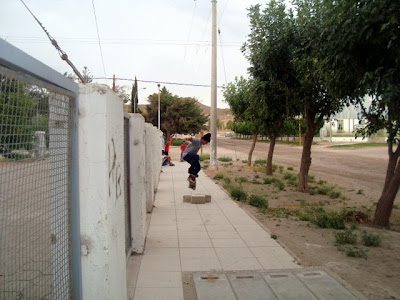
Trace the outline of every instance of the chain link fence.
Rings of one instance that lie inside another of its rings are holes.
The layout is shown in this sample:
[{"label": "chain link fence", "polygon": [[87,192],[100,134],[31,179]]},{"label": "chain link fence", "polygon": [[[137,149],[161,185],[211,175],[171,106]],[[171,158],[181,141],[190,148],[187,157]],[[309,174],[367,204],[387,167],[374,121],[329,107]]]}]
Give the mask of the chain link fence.
[{"label": "chain link fence", "polygon": [[71,154],[70,136],[71,120],[71,104],[74,98],[62,89],[18,72],[0,66],[0,299],[71,299],[71,275],[70,172]]}]

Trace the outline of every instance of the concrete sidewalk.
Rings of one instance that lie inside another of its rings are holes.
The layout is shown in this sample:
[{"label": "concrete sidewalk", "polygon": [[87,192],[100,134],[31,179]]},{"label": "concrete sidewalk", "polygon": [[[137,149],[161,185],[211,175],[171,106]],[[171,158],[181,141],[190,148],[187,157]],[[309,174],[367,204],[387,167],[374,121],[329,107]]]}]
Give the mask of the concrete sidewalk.
[{"label": "concrete sidewalk", "polygon": [[[144,254],[133,256],[129,269],[128,283],[130,299],[169,299],[173,300],[184,299],[184,289],[186,299],[241,299],[240,292],[233,284],[232,274],[248,274],[253,271],[254,275],[237,278],[253,278],[251,285],[262,283],[267,287],[261,286],[259,292],[272,287],[267,278],[272,270],[287,271],[287,278],[295,279],[297,284],[304,285],[304,281],[296,274],[296,270],[303,270],[299,263],[252,218],[216,184],[201,171],[199,175],[196,192],[188,189],[187,172],[189,165],[185,162],[174,162],[175,166],[163,166],[155,201],[155,206],[151,217]],[[211,203],[201,204],[183,203],[183,195],[199,195],[209,194],[212,198]],[[212,278],[212,285],[205,285],[198,280],[211,274],[221,274]],[[266,294],[260,294],[261,299],[286,299],[279,296],[279,288],[275,288],[272,298],[266,297]],[[304,289],[311,295],[308,299],[318,299],[315,293]],[[187,291],[191,286],[194,291],[190,297]],[[223,288],[234,289],[232,295]],[[357,299],[351,295],[341,299]],[[293,296],[299,295],[295,290]],[[281,277],[269,276],[273,279]],[[285,289],[286,282],[281,288]],[[186,282],[183,278],[189,278]],[[294,285],[292,280],[290,286]]]}]

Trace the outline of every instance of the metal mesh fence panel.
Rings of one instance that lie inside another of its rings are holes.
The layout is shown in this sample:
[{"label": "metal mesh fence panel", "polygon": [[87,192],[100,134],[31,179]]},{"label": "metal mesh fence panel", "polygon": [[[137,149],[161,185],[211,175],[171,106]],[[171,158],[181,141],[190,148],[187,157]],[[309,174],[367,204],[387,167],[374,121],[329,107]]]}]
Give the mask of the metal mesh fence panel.
[{"label": "metal mesh fence panel", "polygon": [[70,152],[71,97],[64,94],[57,88],[8,69],[0,67],[0,299],[71,299],[70,210]]},{"label": "metal mesh fence panel", "polygon": [[125,162],[124,166],[125,178],[124,189],[125,189],[124,193],[125,197],[124,201],[125,203],[125,248],[127,259],[131,254],[132,249],[131,226],[130,202],[130,175],[129,168],[130,164],[129,153],[130,149],[129,148],[129,119],[124,117],[124,150]]}]

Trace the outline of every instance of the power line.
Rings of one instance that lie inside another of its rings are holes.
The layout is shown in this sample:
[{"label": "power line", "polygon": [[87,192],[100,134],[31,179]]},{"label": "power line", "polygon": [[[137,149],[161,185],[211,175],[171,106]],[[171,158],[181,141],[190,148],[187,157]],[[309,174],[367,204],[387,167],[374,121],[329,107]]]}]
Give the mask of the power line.
[{"label": "power line", "polygon": [[96,27],[97,30],[98,42],[100,50],[101,57],[103,69],[104,75],[106,78],[106,74],[104,60],[103,55],[102,48],[100,40],[99,30],[98,26],[97,17],[95,9],[94,0],[92,0],[92,3],[94,15]]},{"label": "power line", "polygon": [[[197,1],[195,0],[194,0],[195,4],[194,10],[192,16],[192,18],[190,28],[187,40],[187,43],[189,43],[189,40],[192,28],[194,18],[196,10],[197,5]],[[185,49],[184,58],[186,58],[187,49],[187,45],[185,45]]]},{"label": "power line", "polygon": [[72,68],[74,72],[81,81],[82,83],[86,83],[85,79],[83,77],[74,65],[68,58],[68,56],[60,47],[57,42],[49,33],[38,19],[32,12],[24,2],[23,0],[20,0],[32,16],[37,22],[46,34],[48,38],[52,44],[57,50],[62,60],[66,61],[68,65]]},{"label": "power line", "polygon": [[[180,46],[184,45],[202,47],[208,47],[211,45],[211,41],[194,41],[187,43],[185,41],[173,40],[166,40],[144,39],[104,39],[104,37],[101,41],[102,44],[115,45],[127,44],[144,45],[155,45],[176,46]],[[14,36],[6,36],[7,40],[10,41],[32,43],[43,43],[47,42],[47,39],[36,37]],[[94,44],[98,44],[98,40],[89,38],[57,38],[64,43],[71,43]],[[237,41],[220,43],[223,47],[237,47],[242,45],[242,43]]]},{"label": "power line", "polygon": [[[137,79],[137,82],[150,83],[158,83],[168,85],[190,86],[197,87],[211,87],[211,85],[199,84],[186,83],[170,82],[161,81],[153,80],[143,80]],[[91,79],[98,80],[113,80],[114,78],[112,77],[95,77]],[[115,76],[115,80],[128,81],[134,81],[134,79],[128,78],[120,78],[116,77]],[[217,88],[222,88],[222,86],[217,86]]]},{"label": "power line", "polygon": [[228,3],[230,0],[227,0],[221,14],[219,19],[218,22],[218,26],[224,13]]},{"label": "power line", "polygon": [[[224,74],[225,80],[225,84],[227,84],[226,72],[224,58],[222,45],[221,48],[221,53],[223,65]],[[221,32],[219,28],[218,27],[218,33],[221,41]]]}]

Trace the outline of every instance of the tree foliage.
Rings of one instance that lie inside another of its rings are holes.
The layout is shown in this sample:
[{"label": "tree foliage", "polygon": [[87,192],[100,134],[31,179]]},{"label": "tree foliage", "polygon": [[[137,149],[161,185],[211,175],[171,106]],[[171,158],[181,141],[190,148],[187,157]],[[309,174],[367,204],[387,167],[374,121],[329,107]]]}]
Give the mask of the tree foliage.
[{"label": "tree foliage", "polygon": [[[322,39],[331,41],[323,46],[320,50],[329,53],[322,62],[325,70],[329,68],[334,75],[331,84],[335,85],[337,92],[350,98],[361,106],[363,110],[363,117],[368,120],[364,135],[368,136],[383,128],[387,130],[388,153],[389,157],[384,187],[375,212],[374,224],[387,227],[395,198],[400,186],[400,146],[399,142],[400,128],[400,2],[396,0],[388,0],[354,1],[346,0],[333,2],[325,0],[320,2],[323,8]],[[362,98],[366,93],[372,97],[371,107],[364,107]]]},{"label": "tree foliage", "polygon": [[[182,98],[171,93],[164,87],[161,89],[160,96],[160,117],[161,121],[160,128],[167,136],[167,139],[170,135],[179,134],[194,134],[199,132],[208,126],[204,125],[208,122],[208,117],[203,114],[201,108],[197,104],[197,100],[190,98]],[[146,121],[153,124],[154,126],[158,126],[158,94],[154,93],[147,98],[149,103],[146,107],[146,114],[144,114]]]}]

